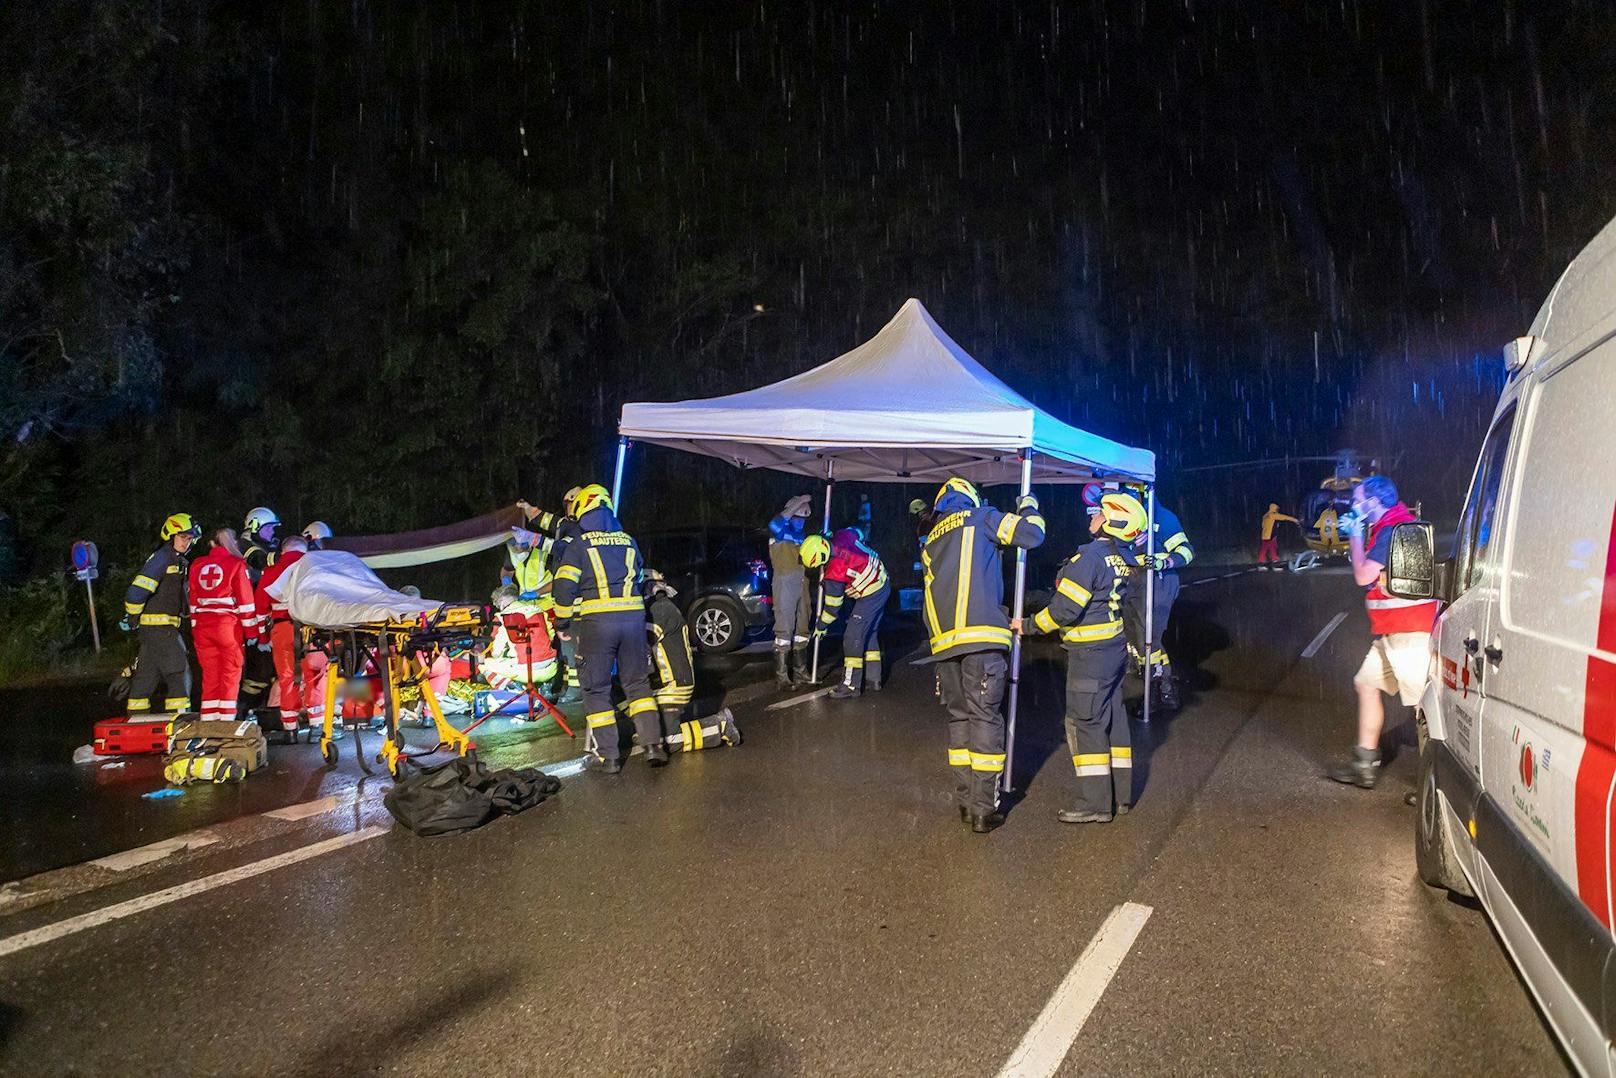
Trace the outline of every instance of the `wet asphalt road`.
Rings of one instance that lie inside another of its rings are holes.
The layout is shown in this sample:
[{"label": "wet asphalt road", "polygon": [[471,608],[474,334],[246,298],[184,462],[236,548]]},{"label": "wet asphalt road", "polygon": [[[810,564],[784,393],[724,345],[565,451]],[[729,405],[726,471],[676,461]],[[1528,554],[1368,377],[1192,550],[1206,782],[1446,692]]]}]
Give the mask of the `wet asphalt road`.
[{"label": "wet asphalt road", "polygon": [[[465,836],[427,841],[397,830],[0,958],[0,1073],[183,1073],[996,1074],[1110,911],[1124,901],[1154,910],[1065,1060],[1061,1074],[1563,1072],[1565,1065],[1481,913],[1419,884],[1411,850],[1413,753],[1404,751],[1372,793],[1325,783],[1319,770],[1352,736],[1350,677],[1368,637],[1356,591],[1341,574],[1250,574],[1188,587],[1179,608],[1175,657],[1195,682],[1182,714],[1135,730],[1139,805],[1113,825],[1063,826],[1053,818],[1073,782],[1060,737],[1059,653],[1045,644],[1031,648],[1016,766],[1024,780],[1005,827],[986,837],[966,833],[949,803],[941,718],[924,669],[900,665],[887,691],[845,704],[821,699],[769,713],[766,691],[735,707],[747,744],[683,757],[659,772],[635,759],[620,777],[575,776],[553,801]],[[122,874],[63,869],[59,891],[0,908],[0,951],[9,937],[388,821],[374,793],[349,776],[333,810],[300,822],[265,821],[216,804],[143,803],[201,819],[145,823],[122,849],[206,824],[220,841]],[[313,771],[241,788],[234,796],[295,802],[345,780]],[[1299,653],[1338,610],[1353,611],[1312,660]],[[528,731],[514,736],[513,756],[571,746]],[[66,843],[84,829],[11,817],[7,830],[38,828]]]}]

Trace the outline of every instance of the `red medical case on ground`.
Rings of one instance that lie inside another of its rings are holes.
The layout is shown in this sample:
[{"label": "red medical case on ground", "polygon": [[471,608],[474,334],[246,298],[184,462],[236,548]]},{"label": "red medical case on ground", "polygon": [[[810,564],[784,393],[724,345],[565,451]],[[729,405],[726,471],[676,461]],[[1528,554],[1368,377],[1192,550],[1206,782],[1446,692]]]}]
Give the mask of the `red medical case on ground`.
[{"label": "red medical case on ground", "polygon": [[163,754],[168,751],[170,716],[154,720],[148,719],[131,720],[127,718],[106,719],[95,724],[92,750],[98,755]]}]

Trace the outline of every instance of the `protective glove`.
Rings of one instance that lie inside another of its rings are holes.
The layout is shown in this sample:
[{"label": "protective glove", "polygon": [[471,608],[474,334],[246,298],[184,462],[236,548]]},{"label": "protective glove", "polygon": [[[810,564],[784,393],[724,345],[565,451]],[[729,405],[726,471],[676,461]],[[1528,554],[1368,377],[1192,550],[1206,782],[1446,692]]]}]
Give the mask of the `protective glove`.
[{"label": "protective glove", "polygon": [[1020,495],[1016,502],[1016,510],[1020,512],[1028,510],[1038,510],[1039,503],[1035,495],[1029,493],[1024,495]]},{"label": "protective glove", "polygon": [[256,641],[257,650],[267,653],[272,651],[272,643],[268,638],[263,638]]},{"label": "protective glove", "polygon": [[824,637],[826,634],[826,626],[819,624],[812,629],[812,637],[816,639]]},{"label": "protective glove", "polygon": [[1172,556],[1170,553],[1158,552],[1151,555],[1147,555],[1145,560],[1147,567],[1157,572],[1162,572],[1173,568],[1171,560]]},{"label": "protective glove", "polygon": [[1337,524],[1337,529],[1340,534],[1348,536],[1361,535],[1363,531],[1363,519],[1356,514],[1350,512],[1339,516]]},{"label": "protective glove", "polygon": [[125,632],[130,632],[135,630],[136,626],[131,615],[125,615],[118,623],[119,629]]}]

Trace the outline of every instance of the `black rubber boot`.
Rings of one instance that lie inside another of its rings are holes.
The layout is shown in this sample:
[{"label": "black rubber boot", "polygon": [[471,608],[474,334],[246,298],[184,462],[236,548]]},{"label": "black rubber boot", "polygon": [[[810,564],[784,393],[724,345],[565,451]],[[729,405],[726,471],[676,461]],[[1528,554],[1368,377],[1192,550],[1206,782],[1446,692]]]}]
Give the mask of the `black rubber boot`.
[{"label": "black rubber boot", "polygon": [[654,768],[666,766],[670,759],[668,751],[660,742],[647,747],[645,753],[648,765]]},{"label": "black rubber boot", "polygon": [[790,690],[795,684],[789,660],[790,653],[784,648],[776,647],[774,651],[774,672],[776,687],[782,690]]},{"label": "black rubber boot", "polygon": [[1170,670],[1162,672],[1158,683],[1159,687],[1158,703],[1164,712],[1177,712],[1181,706],[1181,699],[1177,682]]},{"label": "black rubber boot", "polygon": [[978,834],[985,834],[990,832],[1003,824],[1004,820],[1003,814],[998,812],[993,812],[986,814],[980,814],[972,813],[969,818],[972,832]]},{"label": "black rubber boot", "polygon": [[1378,781],[1381,761],[1379,752],[1355,746],[1349,759],[1333,765],[1327,773],[1328,777],[1336,782],[1357,786],[1364,789],[1373,789]]},{"label": "black rubber boot", "polygon": [[814,683],[814,673],[810,668],[811,662],[809,649],[805,647],[794,647],[791,652],[791,661],[792,665],[791,676],[794,685],[798,687],[807,686]]},{"label": "black rubber boot", "polygon": [[1057,812],[1057,819],[1063,823],[1107,823],[1114,819],[1111,814],[1077,810],[1073,809],[1062,809]]},{"label": "black rubber boot", "polygon": [[604,774],[619,774],[622,769],[622,759],[605,759],[600,757],[590,756],[584,763],[584,770]]}]

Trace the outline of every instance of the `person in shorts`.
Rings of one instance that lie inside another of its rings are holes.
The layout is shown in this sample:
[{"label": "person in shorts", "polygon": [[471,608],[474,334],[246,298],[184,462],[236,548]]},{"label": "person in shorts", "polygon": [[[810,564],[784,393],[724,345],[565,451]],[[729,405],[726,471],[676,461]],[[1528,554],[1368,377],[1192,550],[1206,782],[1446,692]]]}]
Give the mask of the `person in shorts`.
[{"label": "person in shorts", "polygon": [[1380,740],[1385,721],[1382,694],[1395,695],[1407,707],[1419,703],[1428,676],[1430,637],[1439,606],[1437,600],[1411,600],[1394,597],[1385,588],[1385,573],[1394,527],[1416,520],[1414,515],[1400,499],[1392,479],[1373,475],[1354,488],[1352,512],[1339,521],[1340,531],[1348,536],[1350,558],[1356,582],[1366,589],[1365,601],[1374,640],[1354,679],[1358,703],[1358,739],[1350,758],[1330,768],[1330,779],[1368,789],[1377,783],[1381,763]]}]

